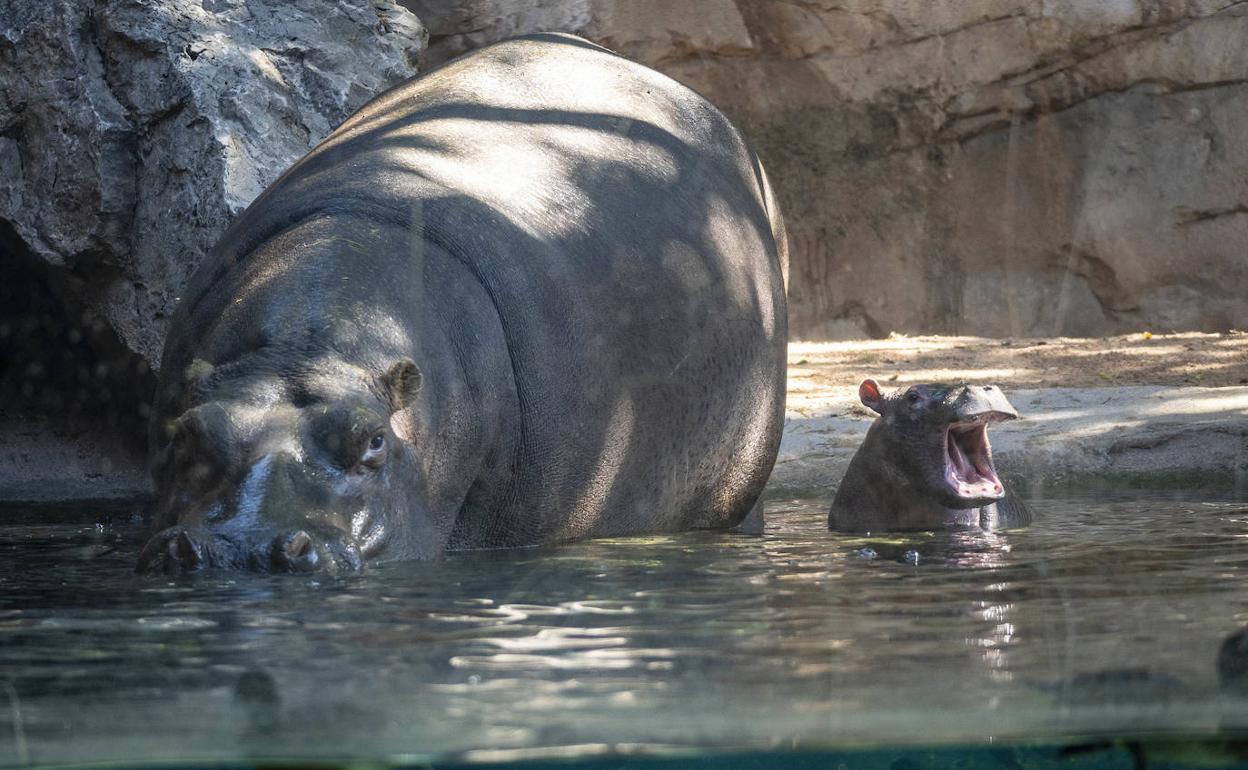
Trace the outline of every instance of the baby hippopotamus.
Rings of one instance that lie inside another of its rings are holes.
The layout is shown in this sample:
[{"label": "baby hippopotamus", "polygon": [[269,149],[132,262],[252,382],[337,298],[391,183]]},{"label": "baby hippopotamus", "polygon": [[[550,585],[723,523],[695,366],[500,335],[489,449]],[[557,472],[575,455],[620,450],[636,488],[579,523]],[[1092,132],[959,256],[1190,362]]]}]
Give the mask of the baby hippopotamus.
[{"label": "baby hippopotamus", "polygon": [[992,529],[1029,525],[1032,517],[1020,499],[1007,492],[994,467],[987,432],[988,423],[1015,419],[1019,416],[1000,389],[992,385],[964,385],[920,384],[882,396],[878,382],[867,378],[858,388],[862,403],[880,415],[871,426],[861,447],[852,459],[829,512],[829,529],[847,531],[878,531],[976,527]]}]

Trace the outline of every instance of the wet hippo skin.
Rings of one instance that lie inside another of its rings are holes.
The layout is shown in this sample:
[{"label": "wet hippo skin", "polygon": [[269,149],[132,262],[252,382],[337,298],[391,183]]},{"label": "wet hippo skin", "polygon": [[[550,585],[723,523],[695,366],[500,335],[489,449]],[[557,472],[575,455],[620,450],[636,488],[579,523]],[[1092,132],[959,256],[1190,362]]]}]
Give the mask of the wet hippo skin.
[{"label": "wet hippo skin", "polygon": [[369,560],[435,558],[448,550],[541,544],[594,536],[734,526],[752,510],[776,457],[783,419],[786,329],[783,227],[760,164],[724,116],[700,96],[659,74],[573,36],[538,35],[483,48],[377,97],[274,183],[242,215],[192,277],[170,326],[151,431],[157,514],[140,569],[174,571],[211,567],[294,570],[356,568]]},{"label": "wet hippo skin", "polygon": [[867,379],[859,387],[860,401],[879,415],[851,461],[829,511],[829,527],[834,530],[872,532],[965,527],[991,529],[1026,526],[1032,517],[1022,500],[1008,492],[996,473],[987,432],[989,423],[1018,418],[1018,414],[1000,389],[992,385],[970,385],[920,384],[885,395],[874,380]]}]

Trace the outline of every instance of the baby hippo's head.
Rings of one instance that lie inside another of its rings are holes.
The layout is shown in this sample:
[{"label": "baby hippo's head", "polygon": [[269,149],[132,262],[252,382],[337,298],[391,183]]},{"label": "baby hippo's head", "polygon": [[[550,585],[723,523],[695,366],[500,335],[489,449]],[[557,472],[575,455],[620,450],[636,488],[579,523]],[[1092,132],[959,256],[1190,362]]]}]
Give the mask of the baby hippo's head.
[{"label": "baby hippo's head", "polygon": [[965,509],[983,506],[1001,499],[1006,493],[994,467],[987,428],[993,422],[1016,419],[1019,414],[995,385],[974,385],[918,384],[883,395],[876,381],[869,379],[860,383],[859,394],[862,403],[880,416],[869,440],[876,445],[865,450],[882,453],[881,460],[902,471],[912,489],[926,493],[946,508]]}]

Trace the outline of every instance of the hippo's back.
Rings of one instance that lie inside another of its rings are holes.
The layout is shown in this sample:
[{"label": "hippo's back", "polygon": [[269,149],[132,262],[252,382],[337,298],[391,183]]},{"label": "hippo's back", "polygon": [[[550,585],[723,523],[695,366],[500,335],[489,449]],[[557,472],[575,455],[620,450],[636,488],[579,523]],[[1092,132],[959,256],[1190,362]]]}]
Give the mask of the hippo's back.
[{"label": "hippo's back", "polygon": [[[783,418],[786,328],[782,230],[759,163],[724,116],[696,93],[655,72],[572,36],[540,35],[507,41],[473,53],[375,98],[266,192],[245,232],[252,238],[326,207],[374,218],[380,227],[404,228],[411,233],[411,260],[452,259],[464,264],[489,295],[505,335],[521,411],[512,486],[502,509],[464,511],[451,544],[461,547],[511,545],[597,535],[736,524],[756,500],[775,460]],[[437,303],[439,296],[423,296],[412,302]]]}]

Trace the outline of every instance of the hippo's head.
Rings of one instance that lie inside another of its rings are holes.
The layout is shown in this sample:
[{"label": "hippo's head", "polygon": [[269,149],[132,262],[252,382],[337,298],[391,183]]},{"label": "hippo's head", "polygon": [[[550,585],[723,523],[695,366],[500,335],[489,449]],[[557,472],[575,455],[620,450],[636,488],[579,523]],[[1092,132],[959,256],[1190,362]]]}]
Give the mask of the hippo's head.
[{"label": "hippo's head", "polygon": [[410,554],[414,531],[429,525],[418,509],[422,474],[400,413],[412,405],[421,384],[421,375],[413,361],[403,358],[378,377],[347,365],[333,371],[272,374],[244,379],[213,375],[211,366],[198,362],[186,371],[196,382],[179,390],[193,394],[193,405],[186,409],[168,408],[153,423],[154,458],[153,473],[158,499],[157,530],[140,555],[139,570],[177,572],[213,567],[290,571],[355,569],[401,539]]},{"label": "hippo's head", "polygon": [[890,465],[900,471],[908,485],[947,508],[966,509],[983,506],[1003,498],[1006,493],[994,467],[987,429],[989,423],[1017,418],[1018,414],[998,387],[991,385],[966,385],[918,384],[883,396],[876,381],[868,379],[860,383],[859,394],[862,403],[881,416],[873,430]]}]

